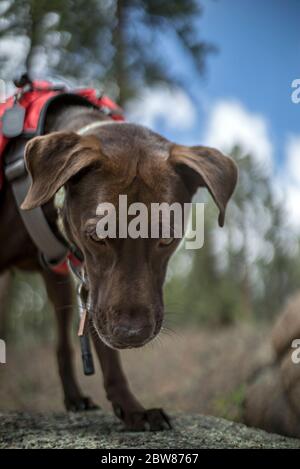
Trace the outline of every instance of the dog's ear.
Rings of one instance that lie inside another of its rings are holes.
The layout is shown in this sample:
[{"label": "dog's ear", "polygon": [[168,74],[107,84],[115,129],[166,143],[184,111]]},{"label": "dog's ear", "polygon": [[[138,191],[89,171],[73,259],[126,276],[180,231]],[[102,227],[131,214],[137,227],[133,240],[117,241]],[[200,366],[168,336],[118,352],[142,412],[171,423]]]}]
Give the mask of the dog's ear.
[{"label": "dog's ear", "polygon": [[54,132],[47,135],[34,138],[28,142],[25,148],[25,163],[32,179],[30,188],[21,206],[22,209],[27,210],[44,204],[50,200],[55,194],[68,180],[82,169],[90,165],[99,160],[100,154],[100,143],[96,137],[92,136],[82,137],[72,132]]},{"label": "dog's ear", "polygon": [[233,192],[237,182],[237,166],[231,158],[225,156],[217,150],[212,148],[201,146],[190,147],[178,145],[173,145],[171,151],[169,160],[171,164],[175,166],[177,172],[179,173],[191,195],[194,195],[198,187],[206,187],[209,191],[217,205],[220,212],[218,220],[220,227],[224,225],[225,214],[226,206]]}]

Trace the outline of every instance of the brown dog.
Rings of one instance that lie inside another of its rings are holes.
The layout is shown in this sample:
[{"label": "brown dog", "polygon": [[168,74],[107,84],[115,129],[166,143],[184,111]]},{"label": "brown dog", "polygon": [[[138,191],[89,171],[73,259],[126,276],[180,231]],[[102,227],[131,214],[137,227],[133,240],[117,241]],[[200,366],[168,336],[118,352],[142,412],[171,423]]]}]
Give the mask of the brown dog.
[{"label": "brown dog", "polygon": [[[77,135],[76,131],[90,123],[104,119],[101,113],[77,106],[69,106],[65,109],[59,109],[47,116],[46,135],[32,139],[26,146],[26,164],[32,178],[32,185],[22,206],[24,210],[42,205],[51,225],[56,229],[57,214],[53,204],[54,195],[64,185],[66,192],[63,213],[63,222],[68,239],[80,249],[84,256],[84,262],[89,284],[91,321],[98,334],[92,334],[95,348],[101,364],[106,392],[117,416],[125,422],[126,428],[136,430],[160,430],[169,426],[168,418],[161,409],[145,410],[130,391],[121,366],[117,349],[142,346],[158,334],[163,324],[163,284],[168,261],[179,243],[179,239],[99,239],[96,235],[96,207],[102,201],[117,204],[119,194],[127,194],[129,203],[139,201],[149,206],[150,202],[188,203],[199,186],[207,187],[220,210],[219,224],[223,225],[226,205],[234,189],[237,178],[237,170],[232,160],[212,148],[178,146],[142,126],[126,123],[116,123],[92,129],[84,136]],[[66,408],[70,410],[79,410],[93,408],[93,403],[82,395],[75,380],[72,362],[70,340],[71,310],[63,307],[71,303],[71,284],[61,283],[61,277],[41,269],[36,248],[29,238],[16,208],[10,185],[6,183],[0,206],[1,234],[0,270],[4,271],[13,266],[41,271],[46,283],[49,296],[54,305],[58,324],[58,365],[64,391]]]}]

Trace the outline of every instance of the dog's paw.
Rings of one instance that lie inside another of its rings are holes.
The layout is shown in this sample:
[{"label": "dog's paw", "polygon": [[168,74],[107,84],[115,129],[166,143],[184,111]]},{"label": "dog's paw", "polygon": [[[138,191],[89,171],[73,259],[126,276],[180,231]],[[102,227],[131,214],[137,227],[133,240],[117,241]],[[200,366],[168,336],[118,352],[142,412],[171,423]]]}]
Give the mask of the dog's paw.
[{"label": "dog's paw", "polygon": [[133,412],[125,412],[119,407],[115,407],[114,409],[117,416],[124,422],[125,426],[125,430],[132,431],[159,431],[168,430],[172,428],[171,424],[170,419],[166,413],[161,409],[151,409],[143,411]]},{"label": "dog's paw", "polygon": [[76,412],[94,410],[99,409],[99,406],[98,406],[88,397],[81,396],[77,398],[67,399],[65,401],[65,406],[67,411]]}]

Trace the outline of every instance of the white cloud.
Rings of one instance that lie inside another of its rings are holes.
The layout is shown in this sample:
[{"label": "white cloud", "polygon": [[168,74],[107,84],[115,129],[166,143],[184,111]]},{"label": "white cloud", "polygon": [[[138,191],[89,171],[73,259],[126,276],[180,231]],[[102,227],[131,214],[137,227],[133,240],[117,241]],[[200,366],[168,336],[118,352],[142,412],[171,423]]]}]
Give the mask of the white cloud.
[{"label": "white cloud", "polygon": [[181,89],[173,87],[173,88],[161,85],[151,89],[146,89],[135,99],[130,102],[127,107],[126,112],[129,119],[137,123],[154,128],[158,120],[163,120],[164,124],[167,128],[185,130],[190,128],[196,123],[196,111],[192,102],[186,94]]},{"label": "white cloud", "polygon": [[231,101],[221,100],[214,105],[208,117],[208,122],[204,136],[204,144],[216,147],[228,153],[236,144],[240,145],[245,153],[252,154],[255,159],[269,170],[272,168],[273,149],[269,135],[268,126],[265,118],[258,114],[250,113],[239,101]]},{"label": "white cloud", "polygon": [[29,44],[28,39],[22,36],[15,36],[1,39],[0,44],[0,55],[1,59],[5,59],[5,64],[1,71],[1,78],[12,75],[17,68],[22,64],[25,57],[28,51]]},{"label": "white cloud", "polygon": [[300,135],[294,136],[296,135],[290,135],[287,140],[286,149],[286,155],[287,163],[286,163],[288,174],[292,182],[300,186]]},{"label": "white cloud", "polygon": [[231,150],[234,145],[239,144],[245,153],[252,154],[256,161],[260,163],[268,172],[273,180],[274,194],[278,196],[280,201],[284,197],[285,203],[285,209],[291,226],[299,232],[300,226],[300,135],[291,135],[287,137],[285,149],[284,153],[285,161],[283,165],[275,175],[273,171],[273,145],[271,140],[267,121],[262,115],[251,113],[238,101],[226,100],[222,100],[215,103],[209,114],[203,140],[204,144],[216,147],[227,153]]},{"label": "white cloud", "polygon": [[289,185],[286,190],[286,208],[288,212],[290,221],[294,227],[300,229],[300,188],[294,185]]},{"label": "white cloud", "polygon": [[286,161],[283,179],[284,188],[286,192],[286,206],[289,213],[290,218],[293,225],[300,229],[300,135],[290,135],[287,139],[285,154],[286,152]]}]

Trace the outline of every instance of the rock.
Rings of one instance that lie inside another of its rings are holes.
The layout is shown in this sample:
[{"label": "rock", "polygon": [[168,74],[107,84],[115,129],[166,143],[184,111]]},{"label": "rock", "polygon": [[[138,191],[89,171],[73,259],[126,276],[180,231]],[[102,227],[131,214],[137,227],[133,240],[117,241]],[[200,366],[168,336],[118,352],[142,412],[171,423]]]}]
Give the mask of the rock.
[{"label": "rock", "polygon": [[283,310],[280,314],[273,328],[271,338],[273,345],[279,359],[286,351],[291,349],[291,344],[294,338],[300,338],[300,317],[299,313],[300,309],[300,293],[295,293],[290,299],[287,303]]},{"label": "rock", "polygon": [[244,425],[213,417],[194,414],[193,415],[177,414],[173,417],[173,430],[162,432],[142,433],[144,432],[135,433],[125,432],[119,422],[111,415],[100,410],[82,413],[37,414],[14,412],[0,412],[0,448],[142,448],[146,449],[155,448],[282,448],[300,448],[300,440],[288,438],[248,427]]},{"label": "rock", "polygon": [[[269,339],[261,347],[265,348],[267,343],[273,350],[273,359],[270,353],[270,362],[257,362],[257,370],[248,380],[243,406],[244,412],[242,419],[246,424],[291,437],[300,438],[300,363],[296,363],[292,358],[295,349],[291,346],[293,341],[300,338],[300,293],[296,293],[289,301],[276,321]],[[262,357],[267,355],[259,353]]]},{"label": "rock", "polygon": [[295,410],[290,404],[289,395],[285,392],[279,367],[275,364],[274,366],[263,369],[253,382],[247,389],[244,404],[244,412],[243,419],[246,424],[264,429],[266,431],[294,437],[300,437],[300,426],[299,417]]}]

